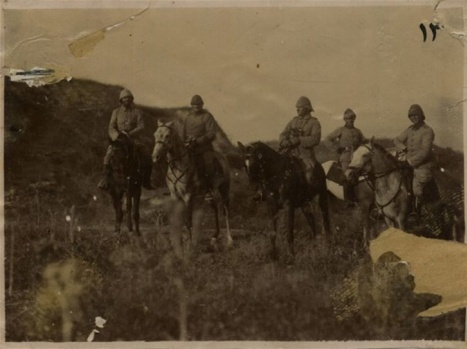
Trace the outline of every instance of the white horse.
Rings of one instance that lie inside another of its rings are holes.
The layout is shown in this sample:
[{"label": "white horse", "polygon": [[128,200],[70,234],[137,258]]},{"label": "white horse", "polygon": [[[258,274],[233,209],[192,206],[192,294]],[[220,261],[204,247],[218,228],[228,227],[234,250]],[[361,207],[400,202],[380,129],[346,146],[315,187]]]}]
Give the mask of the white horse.
[{"label": "white horse", "polygon": [[[155,146],[152,155],[153,163],[166,160],[168,165],[166,180],[167,185],[174,203],[170,217],[172,229],[172,243],[177,255],[183,255],[182,238],[181,232],[185,223],[190,232],[191,244],[192,248],[196,248],[201,234],[205,203],[204,196],[195,180],[195,166],[193,156],[181,138],[181,121],[177,119],[166,123],[158,122],[158,128],[154,134]],[[230,174],[227,162],[223,156],[216,152],[214,157],[222,167],[222,171],[214,181],[213,200],[211,200],[211,206],[214,212],[216,227],[210,243],[216,248],[220,233],[219,216],[219,205],[225,215],[227,246],[231,246],[233,242],[230,230],[229,213]]]}]

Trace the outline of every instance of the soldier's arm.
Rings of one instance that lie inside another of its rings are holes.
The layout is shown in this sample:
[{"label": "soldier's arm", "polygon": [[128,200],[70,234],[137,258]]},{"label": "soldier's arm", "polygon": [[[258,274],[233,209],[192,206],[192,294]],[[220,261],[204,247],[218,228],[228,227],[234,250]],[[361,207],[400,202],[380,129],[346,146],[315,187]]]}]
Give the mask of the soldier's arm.
[{"label": "soldier's arm", "polygon": [[135,113],[137,120],[137,126],[132,130],[128,132],[130,136],[135,137],[133,136],[137,136],[143,132],[144,130],[145,125],[143,116],[141,111],[137,109],[136,108]]},{"label": "soldier's arm", "polygon": [[319,143],[321,139],[321,127],[320,123],[317,121],[311,126],[310,135],[308,136],[301,136],[300,138],[300,142],[303,147],[307,148],[311,148],[319,144]]},{"label": "soldier's arm", "polygon": [[432,129],[427,129],[421,136],[420,149],[412,155],[407,159],[410,165],[414,167],[417,167],[425,162],[430,154],[433,145],[434,137],[434,133]]},{"label": "soldier's arm", "polygon": [[112,113],[110,121],[108,130],[108,134],[111,140],[114,141],[118,138],[119,134],[119,132],[117,124],[117,110],[114,110]]},{"label": "soldier's arm", "polygon": [[359,139],[359,145],[360,145],[366,142],[367,141],[360,129],[358,129]]},{"label": "soldier's arm", "polygon": [[202,135],[196,138],[196,143],[201,144],[211,143],[215,138],[217,126],[212,115],[208,113],[208,115],[205,122],[205,133]]},{"label": "soldier's arm", "polygon": [[282,141],[289,138],[291,129],[292,127],[292,121],[289,121],[283,131],[280,133],[279,138],[279,142],[283,142]]},{"label": "soldier's arm", "polygon": [[403,132],[398,136],[394,139],[394,145],[395,145],[397,150],[399,151],[406,150],[406,145],[408,134],[408,130],[406,130]]},{"label": "soldier's arm", "polygon": [[325,145],[331,148],[333,147],[335,141],[337,141],[341,136],[341,128],[339,127],[328,135],[325,139],[324,141]]}]

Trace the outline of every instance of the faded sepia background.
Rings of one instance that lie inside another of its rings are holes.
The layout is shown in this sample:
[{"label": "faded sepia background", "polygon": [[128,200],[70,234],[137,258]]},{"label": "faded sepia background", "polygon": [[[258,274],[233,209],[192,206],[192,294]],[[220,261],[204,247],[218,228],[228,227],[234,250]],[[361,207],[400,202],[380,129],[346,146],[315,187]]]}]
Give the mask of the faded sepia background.
[{"label": "faded sepia background", "polygon": [[[209,109],[232,140],[244,142],[275,139],[289,119],[295,115],[295,102],[300,95],[309,96],[326,135],[342,123],[343,110],[350,107],[357,113],[357,125],[367,137],[395,137],[408,125],[407,112],[411,104],[418,103],[424,108],[428,123],[436,132],[436,144],[462,150],[462,103],[458,104],[463,98],[463,43],[449,35],[449,30],[463,31],[462,8],[448,8],[442,3],[435,13],[432,6],[274,7],[206,8],[152,8],[120,26],[107,31],[104,39],[82,58],[74,57],[68,47],[74,40],[127,19],[143,9],[10,10],[6,12],[5,65],[10,68],[29,69],[36,67],[53,67],[63,74],[76,78],[86,78],[127,87],[133,91],[137,102],[148,106],[169,107],[188,105],[192,94],[202,94]],[[434,42],[428,24],[434,16],[443,21],[448,29],[438,31]],[[423,42],[419,23],[424,23],[428,31],[427,41]]]}]

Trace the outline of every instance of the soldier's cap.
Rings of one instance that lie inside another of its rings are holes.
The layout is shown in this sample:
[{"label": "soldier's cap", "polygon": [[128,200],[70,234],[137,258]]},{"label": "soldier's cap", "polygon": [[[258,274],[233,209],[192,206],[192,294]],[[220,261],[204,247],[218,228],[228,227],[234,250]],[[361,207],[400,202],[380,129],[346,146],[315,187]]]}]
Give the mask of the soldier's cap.
[{"label": "soldier's cap", "polygon": [[194,95],[191,100],[191,105],[204,105],[204,102],[201,96],[197,95]]},{"label": "soldier's cap", "polygon": [[418,104],[414,104],[410,106],[408,113],[408,117],[413,116],[421,116],[424,121],[425,117],[425,116],[422,108]]},{"label": "soldier's cap", "polygon": [[120,100],[125,97],[130,97],[134,99],[134,97],[131,91],[127,89],[123,89],[120,93],[120,95],[119,100]]},{"label": "soldier's cap", "polygon": [[302,96],[297,100],[296,107],[308,107],[310,111],[314,111],[313,107],[312,106],[311,102],[308,97]]},{"label": "soldier's cap", "polygon": [[350,119],[354,120],[356,119],[356,115],[355,112],[351,109],[349,108],[345,110],[343,118],[345,119],[343,120]]}]

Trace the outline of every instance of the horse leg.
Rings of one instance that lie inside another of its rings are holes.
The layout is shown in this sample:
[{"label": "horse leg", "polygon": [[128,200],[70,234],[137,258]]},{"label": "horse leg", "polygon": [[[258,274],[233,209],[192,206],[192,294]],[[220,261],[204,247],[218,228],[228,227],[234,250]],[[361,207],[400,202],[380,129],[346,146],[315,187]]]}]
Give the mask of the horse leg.
[{"label": "horse leg", "polygon": [[301,208],[303,214],[307,222],[310,227],[310,236],[312,240],[315,237],[316,233],[316,228],[314,216],[312,212],[310,210],[311,208],[309,204],[307,204]]},{"label": "horse leg", "polygon": [[282,206],[284,207],[283,212],[283,216],[281,222],[281,237],[286,236],[287,244],[287,263],[291,262],[294,258],[294,251],[293,247],[294,239],[294,210],[292,203],[287,202]]},{"label": "horse leg", "polygon": [[362,244],[364,249],[367,250],[369,247],[369,243],[372,239],[373,238],[371,228],[369,215],[370,213],[370,205],[367,203],[360,203],[361,216],[363,229]]},{"label": "horse leg", "polygon": [[231,247],[233,244],[233,239],[231,235],[230,226],[230,216],[229,218],[230,213],[228,204],[224,203],[223,208],[224,215],[225,219],[226,227],[227,247]]},{"label": "horse leg", "polygon": [[217,248],[218,239],[220,232],[220,228],[219,219],[218,214],[219,216],[219,209],[218,211],[217,201],[216,203],[213,199],[211,205],[214,213],[215,223],[215,228],[213,236],[211,238],[211,242],[210,240],[211,246],[213,246],[216,250]]},{"label": "horse leg", "polygon": [[126,194],[126,204],[127,222],[128,232],[133,232],[132,221],[132,196],[129,191]]},{"label": "horse leg", "polygon": [[325,186],[324,185],[324,189],[320,191],[318,201],[322,216],[324,232],[326,236],[333,236],[331,228],[330,230],[329,209],[328,203],[327,190]]},{"label": "horse leg", "polygon": [[140,215],[139,211],[141,194],[141,188],[137,188],[139,189],[136,189],[134,194],[133,197],[133,216],[135,227],[135,232],[139,237],[140,235],[139,223],[140,221]]},{"label": "horse leg", "polygon": [[184,219],[184,214],[185,206],[182,201],[176,201],[173,206],[170,215],[170,221],[171,229],[170,240],[175,253],[178,258],[183,258],[182,233]]},{"label": "horse leg", "polygon": [[271,244],[271,255],[272,259],[276,259],[277,257],[276,241],[278,226],[278,209],[277,205],[273,202],[268,202],[268,208],[269,214],[271,218],[270,224],[271,224],[269,236]]},{"label": "horse leg", "polygon": [[196,200],[191,207],[193,208],[191,214],[189,214],[192,218],[191,242],[190,240],[192,250],[195,251],[199,244],[202,234],[203,228],[202,224],[204,219],[205,209],[204,204],[205,206],[204,198],[203,197],[199,198],[193,198],[192,202]]},{"label": "horse leg", "polygon": [[113,192],[112,196],[112,200],[115,212],[116,223],[115,224],[115,233],[119,234],[121,229],[121,225],[123,217],[122,205],[122,201],[120,196]]}]

